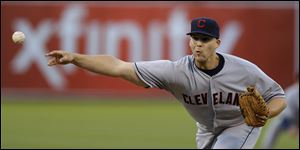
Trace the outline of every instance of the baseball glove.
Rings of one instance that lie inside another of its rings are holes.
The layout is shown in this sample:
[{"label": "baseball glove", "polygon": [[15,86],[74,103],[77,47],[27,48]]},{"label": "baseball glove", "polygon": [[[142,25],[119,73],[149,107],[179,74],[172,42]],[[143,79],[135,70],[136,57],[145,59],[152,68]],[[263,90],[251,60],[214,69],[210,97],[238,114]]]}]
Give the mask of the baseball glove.
[{"label": "baseball glove", "polygon": [[247,125],[255,127],[259,127],[264,126],[269,116],[269,110],[263,98],[257,90],[253,87],[249,87],[251,86],[247,87],[247,91],[243,93],[239,96],[239,105],[243,116]]}]

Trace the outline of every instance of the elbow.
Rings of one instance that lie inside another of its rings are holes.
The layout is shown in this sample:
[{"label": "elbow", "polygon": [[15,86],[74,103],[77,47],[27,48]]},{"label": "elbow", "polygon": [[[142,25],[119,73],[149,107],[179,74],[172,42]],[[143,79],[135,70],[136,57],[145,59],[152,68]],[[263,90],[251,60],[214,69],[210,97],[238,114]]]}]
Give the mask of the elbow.
[{"label": "elbow", "polygon": [[277,103],[279,110],[278,108],[279,112],[280,113],[285,110],[283,109],[286,109],[287,105],[287,101],[285,99],[281,99],[280,101],[279,99],[279,103]]},{"label": "elbow", "polygon": [[274,104],[276,104],[280,107],[278,108],[282,108],[279,110],[283,111],[287,106],[287,100],[285,99],[277,99],[276,101],[278,102]]},{"label": "elbow", "polygon": [[272,100],[270,104],[269,103],[270,114],[270,118],[272,118],[276,116],[282,112],[287,106],[287,101],[285,99],[279,98],[281,99],[276,99]]}]

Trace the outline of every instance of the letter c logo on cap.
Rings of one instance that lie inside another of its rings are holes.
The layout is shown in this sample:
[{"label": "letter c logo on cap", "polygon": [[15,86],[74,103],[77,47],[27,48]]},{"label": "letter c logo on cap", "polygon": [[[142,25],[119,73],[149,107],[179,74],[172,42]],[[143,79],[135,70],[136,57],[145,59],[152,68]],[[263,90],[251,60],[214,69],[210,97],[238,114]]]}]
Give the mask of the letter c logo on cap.
[{"label": "letter c logo on cap", "polygon": [[205,28],[206,24],[206,20],[202,19],[203,20],[198,20],[197,25],[198,28]]}]

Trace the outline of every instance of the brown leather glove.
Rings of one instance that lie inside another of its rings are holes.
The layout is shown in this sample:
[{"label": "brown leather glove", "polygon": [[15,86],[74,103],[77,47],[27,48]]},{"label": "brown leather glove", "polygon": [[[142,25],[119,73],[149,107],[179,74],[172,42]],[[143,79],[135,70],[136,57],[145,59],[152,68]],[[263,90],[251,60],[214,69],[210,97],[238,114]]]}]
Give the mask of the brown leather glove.
[{"label": "brown leather glove", "polygon": [[255,127],[259,127],[264,126],[269,116],[269,110],[263,98],[257,90],[253,87],[249,87],[251,86],[247,87],[247,91],[243,93],[239,96],[239,105],[243,116],[247,125]]}]

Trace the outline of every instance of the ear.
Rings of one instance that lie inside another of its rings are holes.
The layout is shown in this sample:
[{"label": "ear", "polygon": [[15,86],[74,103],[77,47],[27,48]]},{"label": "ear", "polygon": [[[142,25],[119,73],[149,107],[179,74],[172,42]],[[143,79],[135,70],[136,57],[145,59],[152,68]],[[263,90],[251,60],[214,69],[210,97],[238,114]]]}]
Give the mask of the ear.
[{"label": "ear", "polygon": [[220,46],[221,42],[221,40],[220,39],[216,39],[217,48]]},{"label": "ear", "polygon": [[191,39],[190,37],[189,45],[192,49],[193,46],[192,37]]},{"label": "ear", "polygon": [[220,39],[216,39],[218,40],[216,41],[219,46],[221,44],[221,40]]}]

